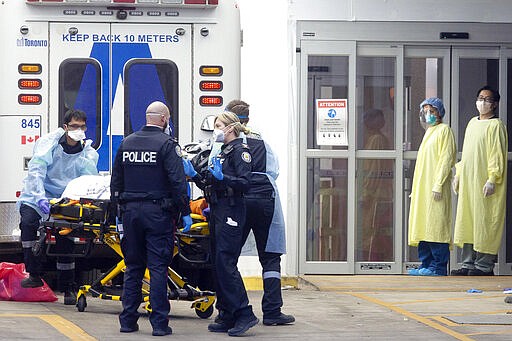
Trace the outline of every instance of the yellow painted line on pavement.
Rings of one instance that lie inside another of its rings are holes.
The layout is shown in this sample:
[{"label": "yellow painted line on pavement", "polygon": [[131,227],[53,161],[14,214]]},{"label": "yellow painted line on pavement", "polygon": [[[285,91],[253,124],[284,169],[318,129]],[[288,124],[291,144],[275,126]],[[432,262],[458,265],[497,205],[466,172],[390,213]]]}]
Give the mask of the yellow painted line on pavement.
[{"label": "yellow painted line on pavement", "polygon": [[[508,310],[498,310],[494,311],[481,312],[461,313],[456,313],[448,314],[450,313],[444,314],[442,315],[444,316],[462,316],[481,315],[490,315],[501,314],[506,313],[504,314],[508,314],[511,312]],[[428,316],[428,318],[432,318],[435,316]]]},{"label": "yellow painted line on pavement", "polygon": [[[331,286],[317,285],[315,284],[317,288],[321,291],[339,291],[370,292],[434,292],[465,292],[465,290],[459,289],[448,289],[445,287],[387,287],[372,287],[368,286],[366,287],[361,285],[357,286],[345,286],[341,285]],[[488,292],[497,290],[490,290],[485,288],[481,289]]]},{"label": "yellow painted line on pavement", "polygon": [[491,332],[483,332],[467,334],[470,335],[474,336],[483,335],[499,335],[508,334],[512,334],[512,329],[504,329],[506,330]]},{"label": "yellow painted line on pavement", "polygon": [[42,314],[0,314],[0,318],[7,317],[37,318],[41,319],[57,330],[62,334],[66,336],[73,341],[97,341],[97,339],[93,337],[88,334],[82,329],[73,323],[65,319],[58,315]]},{"label": "yellow painted line on pavement", "polygon": [[473,339],[464,334],[459,333],[452,330],[444,326],[425,317],[416,314],[406,310],[402,308],[378,299],[365,295],[359,293],[349,292],[342,292],[345,294],[360,298],[365,300],[382,306],[394,311],[411,319],[415,320],[424,324],[430,327],[440,331],[455,338],[459,340],[466,341],[473,341]]},{"label": "yellow painted line on pavement", "polygon": [[477,296],[473,296],[455,297],[450,297],[437,299],[421,300],[402,301],[390,302],[388,303],[395,305],[413,304],[420,303],[430,303],[434,302],[453,301],[469,300],[480,299],[478,300],[484,299],[500,297],[503,297],[503,295],[481,295]]},{"label": "yellow painted line on pavement", "polygon": [[433,316],[428,318],[435,320],[444,324],[451,327],[459,326],[460,324],[454,322],[445,318],[442,316]]},{"label": "yellow painted line on pavement", "polygon": [[446,292],[446,288],[442,288],[416,287],[373,287],[351,286],[342,286],[338,285],[336,286],[317,286],[322,291],[337,291],[341,290],[345,291],[366,292],[392,292],[396,291],[403,292]]},{"label": "yellow painted line on pavement", "polygon": [[[244,285],[247,291],[256,291],[263,290],[263,281],[261,277],[262,276],[247,276],[242,278],[244,283]],[[281,277],[281,286],[284,287],[289,287],[298,288],[298,277],[292,277],[285,276]]]}]

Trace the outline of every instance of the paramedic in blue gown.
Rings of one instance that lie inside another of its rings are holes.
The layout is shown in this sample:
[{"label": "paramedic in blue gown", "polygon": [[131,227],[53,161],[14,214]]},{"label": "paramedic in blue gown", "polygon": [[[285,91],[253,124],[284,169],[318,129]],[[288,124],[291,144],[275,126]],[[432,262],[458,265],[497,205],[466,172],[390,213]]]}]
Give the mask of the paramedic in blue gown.
[{"label": "paramedic in blue gown", "polygon": [[188,159],[184,159],[185,172],[204,191],[210,207],[210,232],[213,236],[212,251],[213,255],[214,279],[218,304],[224,311],[223,319],[209,325],[208,330],[212,332],[227,332],[229,336],[240,336],[260,321],[255,316],[249,302],[242,278],[238,270],[237,265],[241,251],[243,234],[246,217],[246,207],[243,195],[248,190],[251,170],[251,155],[248,148],[239,137],[240,132],[246,131],[236,115],[230,112],[224,112],[216,116],[214,126],[213,141],[223,143],[219,154],[212,159],[212,166],[204,173],[198,174]]},{"label": "paramedic in blue gown", "polygon": [[244,244],[252,229],[255,238],[259,259],[262,269],[263,287],[264,291],[262,301],[263,325],[283,325],[295,322],[294,316],[281,313],[283,303],[281,291],[281,255],[286,253],[285,226],[279,195],[275,181],[279,174],[279,166],[277,157],[267,143],[263,140],[259,134],[252,131],[246,126],[249,121],[249,106],[246,102],[239,100],[233,100],[226,105],[226,110],[233,112],[239,117],[241,123],[250,131],[246,134],[241,133],[242,140],[247,144],[252,156],[252,172],[249,189],[245,196],[247,209],[246,220],[242,244]]},{"label": "paramedic in blue gown", "polygon": [[163,103],[157,101],[150,104],[146,110],[146,125],[140,130],[130,135],[123,140],[116,155],[111,178],[111,204],[115,207],[119,207],[117,215],[122,221],[123,231],[121,246],[126,266],[122,299],[123,310],[119,316],[120,332],[126,333],[138,331],[139,327],[137,323],[139,316],[138,309],[142,301],[142,282],[146,267],[150,274],[150,302],[152,309],[149,317],[153,336],[164,336],[172,333],[168,318],[170,306],[167,294],[167,270],[172,258],[176,221],[181,213],[185,227],[189,228],[191,224],[189,202],[186,180],[181,159],[181,149],[177,142],[166,133],[170,118],[169,108]]},{"label": "paramedic in blue gown", "polygon": [[[83,175],[98,175],[97,166],[99,155],[91,145],[92,140],[85,140],[86,122],[86,115],[83,111],[70,109],[66,112],[63,119],[63,127],[43,136],[36,141],[33,155],[28,165],[28,173],[23,184],[23,189],[18,202],[21,217],[20,221],[21,237],[25,266],[29,276],[21,282],[21,286],[25,288],[39,287],[43,285],[41,278],[42,272],[40,258],[33,254],[32,249],[37,240],[37,231],[40,225],[40,220],[48,218],[50,211],[49,199],[60,198],[66,187],[70,181]],[[64,305],[76,305],[75,276],[75,265],[74,258],[65,256],[58,256],[56,264],[59,288],[64,292]],[[73,241],[66,237],[56,234],[55,252],[61,254],[72,253],[74,245]]]}]

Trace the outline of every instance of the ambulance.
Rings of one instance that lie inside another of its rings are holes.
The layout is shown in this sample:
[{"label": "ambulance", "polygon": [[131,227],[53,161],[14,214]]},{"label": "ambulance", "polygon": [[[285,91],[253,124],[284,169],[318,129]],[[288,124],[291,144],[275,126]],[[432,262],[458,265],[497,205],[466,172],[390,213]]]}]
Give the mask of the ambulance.
[{"label": "ambulance", "polygon": [[16,255],[21,255],[19,217],[16,205],[32,154],[35,141],[41,136],[62,126],[64,113],[71,108],[84,110],[87,115],[87,138],[91,139],[100,156],[98,166],[100,173],[109,174],[115,154],[123,137],[141,128],[145,122],[145,109],[149,103],[159,99],[171,108],[171,133],[183,145],[191,141],[207,140],[211,133],[200,128],[207,118],[220,112],[229,101],[240,96],[240,50],[242,39],[238,6],[234,0],[1,0],[0,5],[0,74],[2,80],[0,90],[0,158],[1,162],[0,211],[0,261],[10,260]]}]

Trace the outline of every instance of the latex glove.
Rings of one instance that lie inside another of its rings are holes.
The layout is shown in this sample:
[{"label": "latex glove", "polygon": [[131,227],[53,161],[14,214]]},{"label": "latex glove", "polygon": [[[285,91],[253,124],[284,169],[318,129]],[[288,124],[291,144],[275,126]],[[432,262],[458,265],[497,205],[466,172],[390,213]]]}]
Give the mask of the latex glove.
[{"label": "latex glove", "polygon": [[452,181],[452,189],[455,194],[458,195],[459,185],[459,178],[456,174],[456,177],[455,175]]},{"label": "latex glove", "polygon": [[183,163],[184,171],[186,175],[192,178],[197,175],[197,173],[192,164],[190,160],[185,158],[182,158]]},{"label": "latex glove", "polygon": [[437,201],[441,200],[442,198],[442,193],[434,191],[432,191],[433,197],[434,200]]},{"label": "latex glove", "polygon": [[483,193],[484,197],[486,197],[491,195],[495,193],[495,184],[489,181],[487,181],[484,186],[483,189]]},{"label": "latex glove", "polygon": [[182,218],[184,229],[183,227],[182,232],[189,232],[192,224],[193,223],[192,219],[190,215],[185,215],[187,216],[183,216]]},{"label": "latex glove", "polygon": [[223,180],[224,177],[222,171],[222,166],[220,160],[220,158],[216,157],[212,159],[213,168],[208,168],[208,169],[213,175],[217,180]]},{"label": "latex glove", "polygon": [[49,214],[50,212],[50,206],[49,202],[45,197],[44,199],[40,199],[37,203],[38,206],[43,214]]}]

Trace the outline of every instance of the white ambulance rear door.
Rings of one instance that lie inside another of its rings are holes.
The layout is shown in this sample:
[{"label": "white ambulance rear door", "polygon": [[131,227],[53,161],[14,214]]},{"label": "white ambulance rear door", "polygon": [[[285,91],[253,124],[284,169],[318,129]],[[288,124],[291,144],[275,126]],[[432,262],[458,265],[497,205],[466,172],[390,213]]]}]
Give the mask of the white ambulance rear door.
[{"label": "white ambulance rear door", "polygon": [[[113,83],[123,84],[123,96],[117,86],[112,114],[115,118],[123,116],[124,120],[124,135],[137,130],[144,124],[144,115],[147,105],[156,100],[161,101],[171,107],[171,125],[173,135],[183,143],[191,141],[192,123],[192,100],[193,96],[192,79],[192,32],[191,25],[177,24],[112,24],[112,33],[121,43],[114,43],[112,53],[114,57],[112,65],[119,68],[122,63],[123,68],[121,73],[113,69],[112,78]],[[117,105],[116,98],[124,97],[122,109]],[[176,34],[178,30],[185,33],[181,35]]]},{"label": "white ambulance rear door", "polygon": [[[112,160],[123,137],[141,128],[145,119],[145,109],[151,101],[160,100],[172,108],[172,116],[173,134],[183,141],[190,141],[192,126],[191,114],[192,110],[192,59],[190,25],[152,24],[64,23],[50,23],[50,120],[52,128],[62,124],[62,117],[68,108],[82,109],[87,113],[88,122],[87,138],[93,139],[93,144],[100,154],[99,171],[110,171]],[[181,35],[175,34],[178,28],[183,29],[185,34]]]},{"label": "white ambulance rear door", "polygon": [[86,23],[50,23],[49,61],[49,123],[50,131],[62,126],[64,113],[69,109],[79,109],[85,111],[87,115],[87,138],[93,140],[93,146],[102,152],[99,158],[108,163],[110,143],[104,124],[108,125],[109,109],[109,83],[110,43],[106,42],[99,45],[93,40],[97,37],[106,37],[110,35],[110,24]]}]

